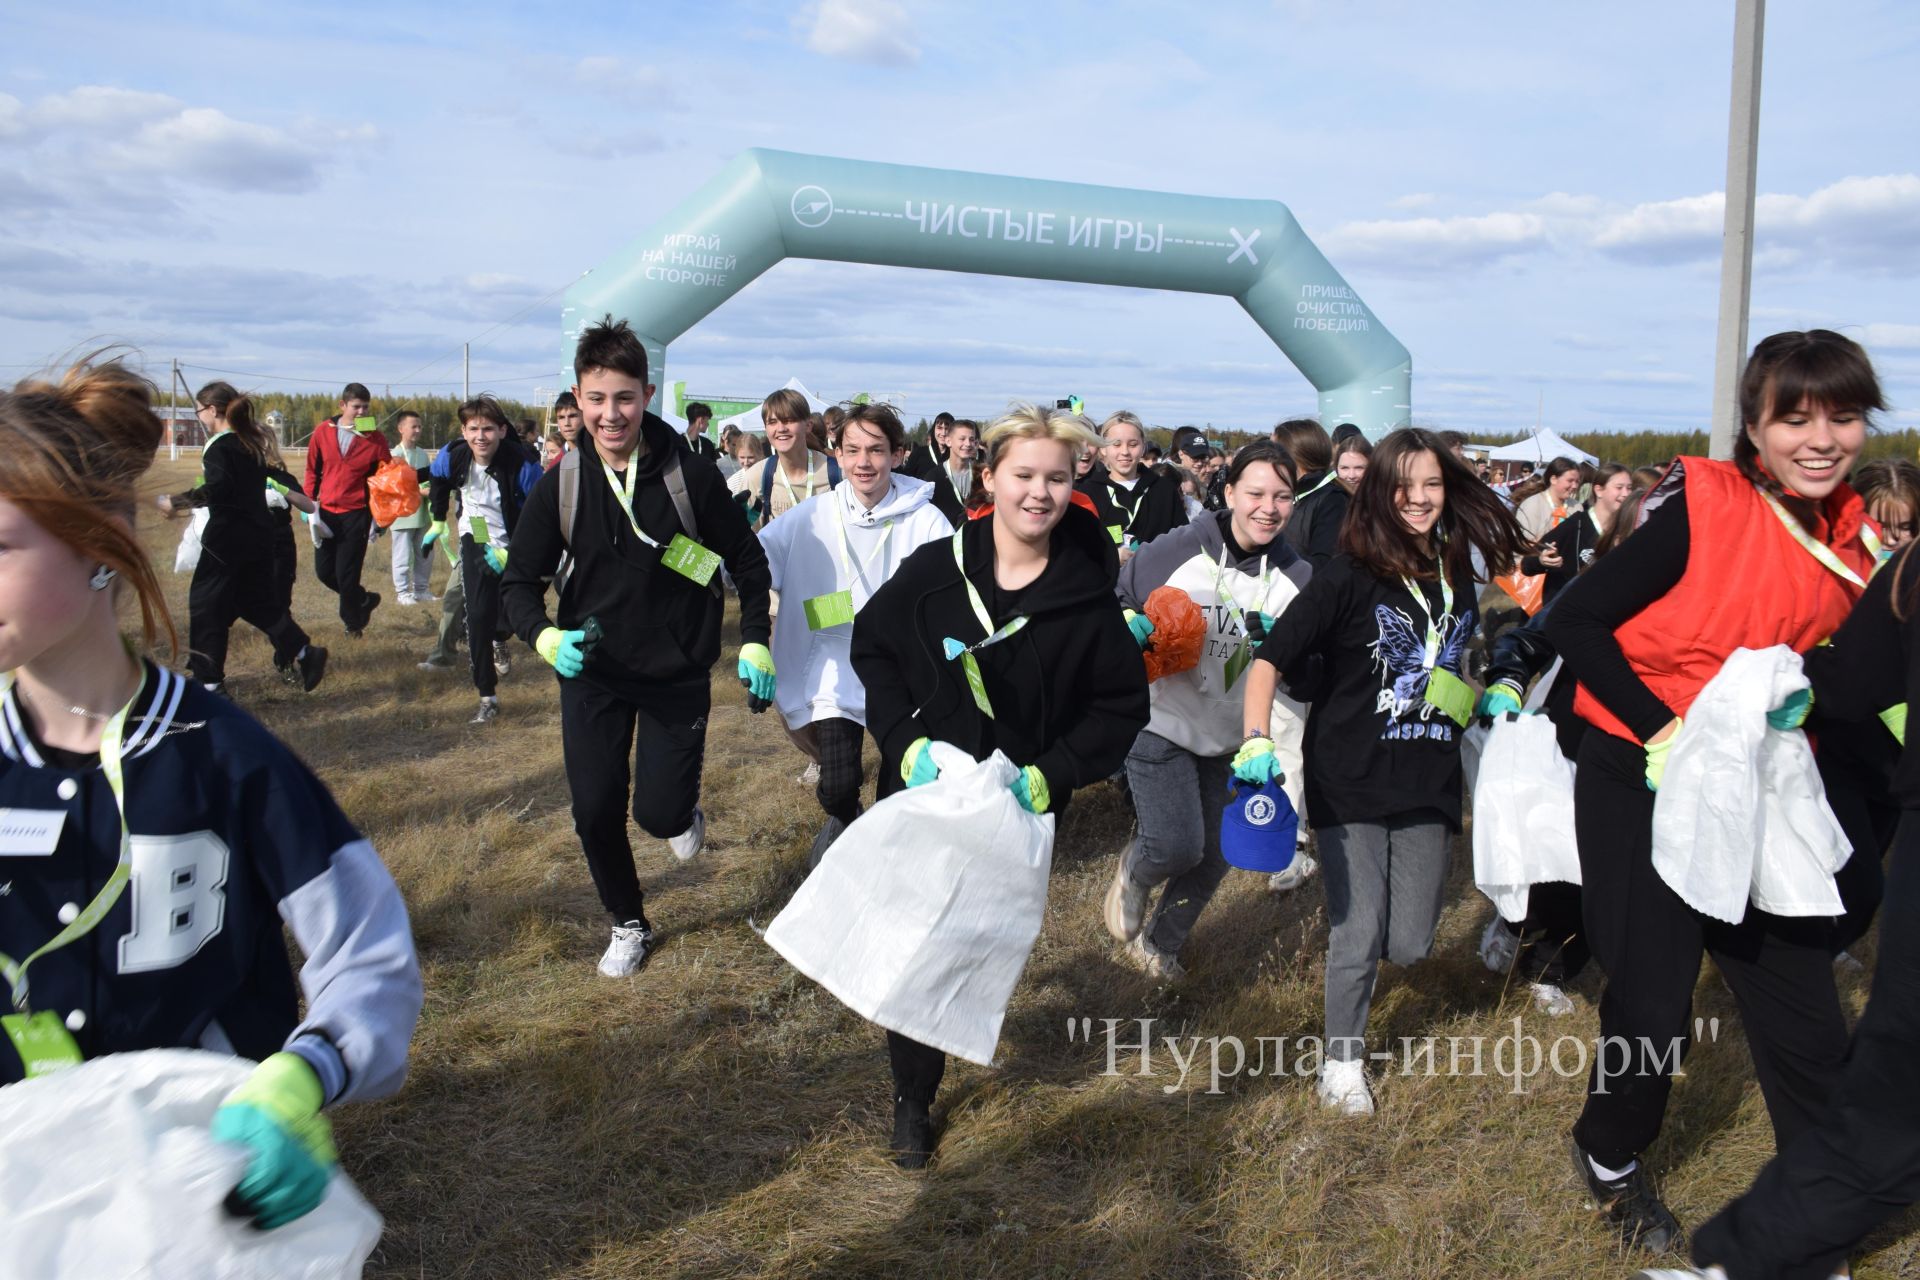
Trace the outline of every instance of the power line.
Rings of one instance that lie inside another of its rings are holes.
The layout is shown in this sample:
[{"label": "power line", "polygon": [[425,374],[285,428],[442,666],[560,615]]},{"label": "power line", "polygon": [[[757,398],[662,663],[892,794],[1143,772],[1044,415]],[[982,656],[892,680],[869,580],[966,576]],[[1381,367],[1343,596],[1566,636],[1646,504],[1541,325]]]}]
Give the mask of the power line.
[{"label": "power line", "polygon": [[[466,341],[466,345],[470,345],[513,322],[561,293],[589,273],[591,269],[569,279],[546,294]],[[460,353],[453,353],[434,360],[411,371],[407,377],[389,380],[393,384],[405,384],[415,375],[459,357]]]}]

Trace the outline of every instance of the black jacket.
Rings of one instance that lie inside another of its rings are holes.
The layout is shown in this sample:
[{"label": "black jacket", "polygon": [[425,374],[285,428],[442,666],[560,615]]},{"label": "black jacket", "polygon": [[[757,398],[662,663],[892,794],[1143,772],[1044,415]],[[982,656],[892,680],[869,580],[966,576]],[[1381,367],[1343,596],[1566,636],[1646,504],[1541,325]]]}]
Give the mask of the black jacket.
[{"label": "black jacket", "polygon": [[1327,470],[1302,476],[1295,492],[1304,495],[1298,502],[1283,532],[1287,540],[1316,570],[1323,569],[1338,549],[1339,534],[1351,501],[1351,495]]},{"label": "black jacket", "polygon": [[[538,459],[530,447],[509,435],[501,441],[485,471],[494,481],[500,492],[503,518],[509,538],[513,536],[525,501],[543,472]],[[472,460],[471,448],[463,437],[448,444],[428,468],[430,518],[436,522],[444,522],[448,514],[451,495],[464,488],[468,481]]]},{"label": "black jacket", "polygon": [[1119,767],[1150,713],[1144,665],[1113,592],[1117,556],[1110,539],[1085,509],[1071,505],[1053,535],[1049,561],[1043,573],[1002,612],[993,576],[993,518],[973,520],[962,527],[963,561],[997,627],[1021,612],[1032,619],[1021,631],[976,653],[994,718],[979,711],[959,661],[946,659],[943,641],[950,636],[971,645],[984,637],[953,556],[952,539],[942,539],[915,550],[856,616],[851,646],[852,664],[867,692],[867,723],[881,751],[880,795],[901,789],[900,764],[907,747],[922,736],[954,744],[980,760],[999,748],[1018,766],[1035,765],[1046,778],[1056,813],[1064,808],[1072,790],[1107,777]]},{"label": "black jacket", "polygon": [[1544,574],[1543,603],[1550,603],[1591,562],[1594,550],[1601,536],[1588,511],[1576,510],[1540,540],[1543,545],[1552,545],[1559,551],[1562,562],[1558,567],[1549,567],[1542,564],[1537,554],[1523,557],[1520,567],[1522,574]]},{"label": "black jacket", "polygon": [[1137,545],[1146,543],[1171,529],[1188,524],[1185,503],[1178,486],[1145,466],[1137,472],[1134,486],[1130,489],[1113,481],[1104,464],[1097,462],[1075,487],[1092,495],[1110,532],[1113,525],[1120,525],[1123,538],[1131,538]]},{"label": "black jacket", "polygon": [[[1524,693],[1533,681],[1547,671],[1559,655],[1547,635],[1547,619],[1551,606],[1549,602],[1524,624],[1507,630],[1494,642],[1486,677],[1487,687],[1503,680]],[[1572,709],[1578,682],[1562,665],[1542,707],[1555,727],[1557,740],[1564,755],[1571,760],[1577,756],[1579,744],[1587,728],[1587,722]]]},{"label": "black jacket", "polygon": [[901,467],[896,469],[899,474],[931,482],[938,471],[945,467],[948,451],[930,438],[926,441],[914,447]]},{"label": "black jacket", "polygon": [[[202,454],[202,481],[193,491],[175,496],[176,505],[207,507],[209,515],[201,537],[202,553],[227,566],[267,558],[275,529],[266,501],[266,486],[270,471],[231,431],[211,438]],[[273,471],[284,482],[293,478],[282,471]]]},{"label": "black jacket", "polygon": [[643,454],[637,451],[633,511],[640,528],[661,545],[657,549],[636,538],[594,447],[580,451],[580,489],[571,542],[573,565],[553,618],[546,611],[545,589],[566,550],[559,526],[559,467],[543,474],[522,509],[501,591],[507,624],[531,646],[548,625],[578,630],[590,616],[598,619],[606,637],[589,653],[581,678],[627,699],[643,698],[658,684],[706,681],[721,651],[722,602],[712,591],[661,565],[663,550],[682,529],[662,476],[664,460],[677,452],[698,528],[698,541],[721,557],[739,590],[741,643],[767,643],[770,635],[768,604],[770,573],[760,545],[716,468],[677,443],[682,435],[650,412],[642,422]]},{"label": "black jacket", "polygon": [[704,434],[690,436],[685,433],[680,433],[682,440],[689,452],[701,457],[717,466],[719,458],[719,447]]}]

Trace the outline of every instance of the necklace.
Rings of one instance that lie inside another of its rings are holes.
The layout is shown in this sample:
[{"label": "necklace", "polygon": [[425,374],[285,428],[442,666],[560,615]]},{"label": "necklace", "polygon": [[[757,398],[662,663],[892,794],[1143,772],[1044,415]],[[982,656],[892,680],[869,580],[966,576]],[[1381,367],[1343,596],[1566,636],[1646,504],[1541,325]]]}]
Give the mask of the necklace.
[{"label": "necklace", "polygon": [[[114,718],[112,713],[101,713],[76,704],[67,706],[63,709],[69,714],[83,717],[104,723]],[[38,699],[31,694],[23,683],[15,685],[18,690],[27,701],[37,703]]]}]

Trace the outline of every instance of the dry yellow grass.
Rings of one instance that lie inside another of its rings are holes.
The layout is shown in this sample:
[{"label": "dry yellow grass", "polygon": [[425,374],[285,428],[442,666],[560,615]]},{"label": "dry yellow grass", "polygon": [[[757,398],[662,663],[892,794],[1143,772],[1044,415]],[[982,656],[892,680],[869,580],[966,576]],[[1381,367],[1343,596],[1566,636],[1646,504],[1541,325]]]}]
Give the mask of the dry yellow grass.
[{"label": "dry yellow grass", "polygon": [[[938,1107],[946,1126],[934,1169],[907,1176],[887,1163],[888,1079],[881,1035],[790,969],[754,936],[798,885],[818,811],[774,716],[749,717],[727,657],[715,680],[704,795],[710,822],[707,852],[685,867],[636,831],[635,846],[661,949],[636,979],[610,982],[593,971],[607,928],[570,827],[552,677],[517,641],[496,724],[468,726],[474,695],[464,673],[419,673],[438,608],[382,605],[364,641],[348,641],[304,554],[296,616],[334,655],[326,684],[306,697],[279,684],[259,636],[238,627],[228,673],[233,694],[319,771],[389,863],[410,904],[428,991],[407,1088],[392,1101],[344,1110],[336,1119],[344,1165],[388,1222],[371,1274],[384,1277],[1049,1276],[1626,1277],[1643,1259],[1623,1259],[1577,1200],[1564,1149],[1583,1083],[1547,1075],[1516,1096],[1500,1077],[1384,1075],[1372,1121],[1329,1118],[1299,1079],[1231,1079],[1210,1096],[1204,1065],[1179,1088],[1162,1051],[1156,1077],[1104,1076],[1104,1049],[1066,1038],[1071,1018],[1156,1018],[1160,1036],[1304,1036],[1318,1031],[1325,921],[1318,880],[1287,900],[1268,896],[1259,877],[1232,875],[1189,944],[1186,982],[1157,990],[1119,961],[1099,922],[1099,903],[1131,816],[1107,786],[1082,793],[1059,836],[1047,923],[1005,1023],[999,1068],[953,1064]],[[1696,1225],[1749,1180],[1772,1146],[1730,999],[1708,968],[1696,1011],[1722,1019],[1723,1036],[1691,1056],[1653,1162],[1682,1221]],[[1502,1035],[1516,1017],[1541,1038],[1596,1034],[1589,981],[1576,1016],[1551,1021],[1481,967],[1473,948],[1488,913],[1460,854],[1435,960],[1382,976],[1373,1037]],[[1914,1235],[1884,1232],[1860,1276],[1907,1275],[1917,1266]],[[371,552],[368,584],[391,596],[384,540]],[[155,522],[148,542],[170,565],[175,527]],[[183,629],[186,579],[169,579]],[[1856,1009],[1866,984],[1845,980]]]}]

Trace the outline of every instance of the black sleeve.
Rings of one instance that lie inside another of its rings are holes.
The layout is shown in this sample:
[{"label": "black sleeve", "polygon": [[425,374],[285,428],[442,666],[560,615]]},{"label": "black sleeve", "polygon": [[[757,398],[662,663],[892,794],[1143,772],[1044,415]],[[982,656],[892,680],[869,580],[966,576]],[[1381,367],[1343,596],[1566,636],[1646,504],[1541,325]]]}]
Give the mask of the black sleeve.
[{"label": "black sleeve", "polygon": [[907,573],[918,550],[870,598],[855,616],[849,659],[866,693],[866,723],[880,752],[880,796],[891,794],[906,747],[925,733],[915,716],[916,704],[911,690],[909,665],[920,651],[920,640],[914,618],[917,602],[916,574]]},{"label": "black sleeve", "polygon": [[1547,636],[1575,677],[1641,741],[1654,735],[1676,716],[1633,671],[1613,632],[1674,588],[1684,574],[1691,547],[1685,489],[1662,503],[1638,530],[1577,578],[1556,599],[1547,627]]},{"label": "black sleeve", "polygon": [[1323,569],[1338,552],[1340,533],[1349,500],[1343,488],[1335,492],[1338,481],[1334,481],[1324,490],[1315,511],[1303,545],[1298,548],[1316,571]]},{"label": "black sleeve", "polygon": [[697,502],[696,517],[704,546],[719,554],[737,588],[740,604],[739,624],[742,644],[768,644],[771,635],[770,608],[771,573],[764,551],[742,507],[735,500],[715,467],[695,455],[681,463],[689,482],[689,498]]},{"label": "black sleeve", "polygon": [[1098,605],[1099,620],[1095,655],[1080,673],[1076,697],[1082,714],[1032,763],[1048,781],[1049,789],[1060,788],[1062,801],[1068,792],[1109,776],[1123,765],[1136,738],[1150,719],[1150,702],[1144,664],[1116,603]]},{"label": "black sleeve", "polygon": [[1554,601],[1521,626],[1508,629],[1494,644],[1486,676],[1487,685],[1504,681],[1523,691],[1553,662],[1556,652],[1546,633],[1546,619],[1560,600],[1557,596]]},{"label": "black sleeve", "polygon": [[[511,555],[500,588],[503,613],[508,626],[530,646],[534,645],[542,631],[554,625],[546,607],[547,580],[555,573],[565,548],[558,526],[558,467],[545,473],[528,496],[514,530]],[[434,477],[436,489],[441,485],[440,477]]]},{"label": "black sleeve", "polygon": [[1903,641],[1905,628],[1893,613],[1895,579],[1905,577],[1910,584],[1914,575],[1904,568],[1905,558],[1875,575],[1843,624],[1826,645],[1818,646],[1805,655],[1804,668],[1814,688],[1814,715],[1829,723],[1871,721],[1883,710],[1907,700],[1904,678],[1909,665]]},{"label": "black sleeve", "polygon": [[266,468],[265,474],[267,479],[273,481],[290,490],[296,490],[301,489],[301,482],[289,472],[282,467],[270,467]]},{"label": "black sleeve", "polygon": [[1304,589],[1291,601],[1275,621],[1254,656],[1271,663],[1292,686],[1292,677],[1303,675],[1308,658],[1322,652],[1344,613],[1356,571],[1350,563],[1341,559],[1315,571]]}]

